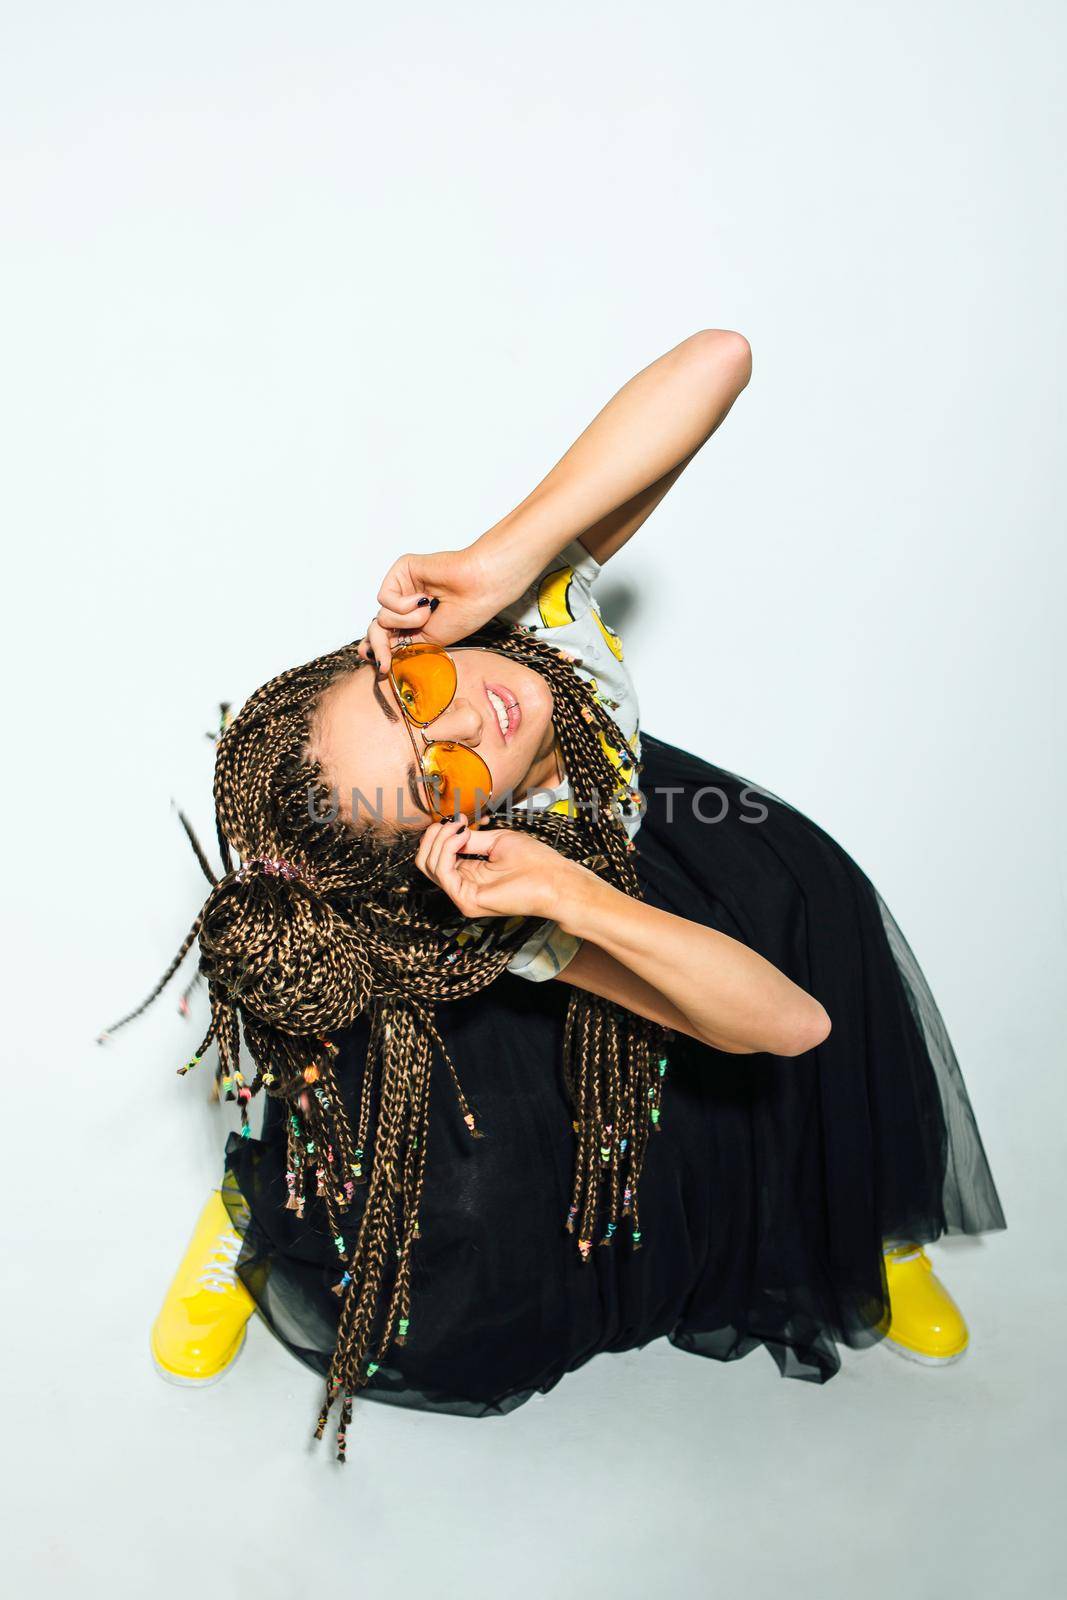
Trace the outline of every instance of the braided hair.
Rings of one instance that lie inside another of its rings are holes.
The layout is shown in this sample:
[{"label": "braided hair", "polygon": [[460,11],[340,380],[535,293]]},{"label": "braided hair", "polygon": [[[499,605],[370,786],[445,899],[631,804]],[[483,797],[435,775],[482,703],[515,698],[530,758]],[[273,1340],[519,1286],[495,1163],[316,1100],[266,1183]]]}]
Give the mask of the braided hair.
[{"label": "braided hair", "polygon": [[[438,1055],[451,1076],[460,1114],[472,1137],[482,1137],[434,1018],[437,1004],[480,992],[498,977],[530,928],[525,923],[496,942],[457,941],[454,906],[414,865],[419,835],[357,826],[340,816],[310,743],[315,712],[326,690],[342,676],[366,668],[355,642],[281,674],[257,690],[217,738],[213,797],[223,872],[217,876],[185,823],[212,889],[172,963],[146,1001],[107,1032],[126,1024],[153,1002],[198,940],[200,974],[207,982],[211,1022],[185,1073],[217,1046],[216,1091],[239,1103],[242,1135],[249,1137],[248,1105],[261,1090],[286,1104],[288,1209],[316,1209],[337,1249],[338,1332],[315,1436],[321,1438],[335,1401],[341,1400],[337,1457],[343,1461],[353,1401],[391,1346],[405,1343],[411,1324],[411,1265],[426,1163],[432,1062]],[[585,990],[571,989],[563,1033],[563,1073],[577,1136],[571,1204],[564,1225],[587,1262],[595,1239],[609,1246],[623,1216],[629,1217],[631,1246],[641,1248],[638,1189],[650,1129],[658,1128],[666,1030]],[[463,642],[513,658],[544,676],[553,696],[553,721],[578,816],[509,808],[506,825],[530,830],[636,899],[640,897],[611,754],[629,754],[621,730],[565,654],[524,628],[495,620]],[[369,1021],[369,1041],[358,1107],[342,1102],[332,1039],[365,1013]],[[250,1083],[240,1071],[241,1031],[255,1067]]]}]

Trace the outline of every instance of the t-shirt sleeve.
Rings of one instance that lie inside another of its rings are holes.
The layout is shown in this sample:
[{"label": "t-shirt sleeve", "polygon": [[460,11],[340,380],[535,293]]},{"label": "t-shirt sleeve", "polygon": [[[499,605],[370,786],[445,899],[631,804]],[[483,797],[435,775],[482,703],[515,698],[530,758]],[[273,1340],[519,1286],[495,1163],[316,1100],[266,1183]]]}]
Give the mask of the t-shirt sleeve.
[{"label": "t-shirt sleeve", "polygon": [[566,932],[556,923],[547,920],[539,926],[530,937],[515,953],[507,965],[507,972],[535,982],[551,979],[561,973],[583,944],[581,939]]}]

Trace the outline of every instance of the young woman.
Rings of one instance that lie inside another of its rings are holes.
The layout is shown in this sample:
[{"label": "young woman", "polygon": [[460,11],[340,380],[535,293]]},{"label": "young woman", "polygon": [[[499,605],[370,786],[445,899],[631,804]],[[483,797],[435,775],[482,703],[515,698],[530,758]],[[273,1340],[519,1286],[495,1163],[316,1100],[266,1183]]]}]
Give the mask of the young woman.
[{"label": "young woman", "polygon": [[[253,1307],[294,1354],[327,1379],[318,1435],[339,1398],[338,1456],[356,1391],[399,1404],[480,1416],[514,1408],[602,1350],[635,1348],[663,1334],[682,1350],[728,1360],[764,1344],[786,1375],[824,1381],[839,1369],[837,1346],[884,1341],[904,1356],[938,1365],[963,1355],[968,1329],[921,1247],[944,1232],[1001,1229],[1005,1223],[952,1047],[922,974],[875,888],[838,844],[784,801],[639,729],[637,697],[617,638],[592,593],[601,568],[640,528],[749,381],[750,348],[736,332],[701,330],[628,381],[530,496],[466,550],[402,556],[386,572],[366,637],[266,683],[219,736],[214,784],[222,873],[198,852],[212,890],[164,983],[197,939],[212,1015],[192,1067],[215,1042],[222,1093],[239,1102],[242,1126],[152,1332],[153,1355],[164,1377],[210,1383],[237,1358]],[[268,1097],[261,1135],[252,1137],[247,1105],[262,1088]],[[241,1032],[256,1070],[240,1073]]]}]

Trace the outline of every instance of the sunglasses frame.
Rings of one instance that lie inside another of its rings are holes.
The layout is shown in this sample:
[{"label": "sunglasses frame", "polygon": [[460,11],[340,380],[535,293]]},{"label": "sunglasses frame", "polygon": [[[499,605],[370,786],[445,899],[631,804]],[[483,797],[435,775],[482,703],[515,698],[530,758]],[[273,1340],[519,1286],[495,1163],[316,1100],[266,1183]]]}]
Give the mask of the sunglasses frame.
[{"label": "sunglasses frame", "polygon": [[[430,642],[400,645],[393,652],[388,674],[389,684],[409,737],[424,784],[429,793],[431,810],[437,820],[453,820],[451,814],[441,808],[437,802],[435,775],[426,771],[426,752],[434,745],[443,745],[464,750],[479,761],[489,777],[489,789],[484,798],[487,806],[492,793],[493,775],[488,764],[480,753],[460,741],[431,739],[420,749],[413,732],[416,727],[421,732],[447,711],[454,698],[458,681],[458,669],[453,656],[448,649]],[[445,656],[452,666],[455,682],[447,703],[426,722],[420,722],[411,716],[404,702],[393,676],[395,663],[409,654],[437,654]]]}]

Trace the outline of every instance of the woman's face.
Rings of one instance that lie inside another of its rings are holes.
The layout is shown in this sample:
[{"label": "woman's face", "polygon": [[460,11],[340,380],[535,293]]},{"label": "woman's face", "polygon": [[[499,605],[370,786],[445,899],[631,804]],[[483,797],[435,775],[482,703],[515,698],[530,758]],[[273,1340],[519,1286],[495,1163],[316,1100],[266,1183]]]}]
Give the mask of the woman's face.
[{"label": "woman's face", "polygon": [[[313,722],[308,755],[319,762],[327,785],[337,791],[341,815],[355,822],[378,818],[419,832],[435,820],[428,789],[388,677],[379,676],[371,666],[340,677],[324,694]],[[490,650],[450,647],[458,678],[455,696],[447,709],[424,729],[410,728],[418,750],[431,740],[454,741],[468,746],[479,754],[492,775],[491,803],[498,803],[509,791],[516,802],[532,788],[557,783],[561,775],[556,764],[552,693],[544,679],[529,667]]]}]

